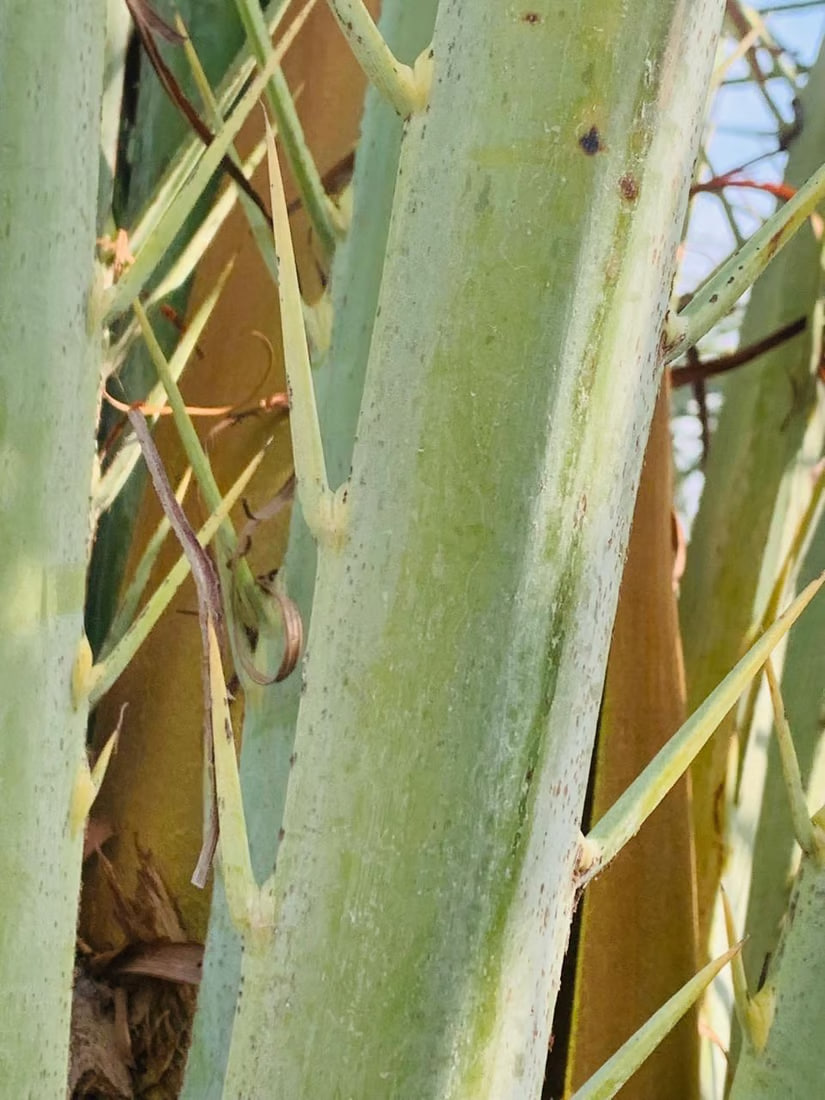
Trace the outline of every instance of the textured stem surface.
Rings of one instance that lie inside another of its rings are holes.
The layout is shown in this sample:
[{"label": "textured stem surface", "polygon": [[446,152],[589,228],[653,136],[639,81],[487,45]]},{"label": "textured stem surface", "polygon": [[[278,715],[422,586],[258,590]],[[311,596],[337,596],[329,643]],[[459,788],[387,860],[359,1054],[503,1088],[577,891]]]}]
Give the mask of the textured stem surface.
[{"label": "textured stem surface", "polygon": [[494,0],[441,3],[434,38],[434,85],[428,111],[408,121],[352,469],[349,542],[320,556],[302,699],[275,882],[278,927],[268,950],[248,956],[227,1074],[227,1094],[247,1097],[274,1089],[287,1096],[534,1097],[539,1090],[573,899],[572,865],[621,565],[648,426],[660,378],[660,337],[721,13],[721,3],[607,2],[594,11],[546,0],[521,13]]},{"label": "textured stem surface", "polygon": [[50,1100],[66,1096],[70,1008],[83,830],[68,827],[74,780],[85,766],[86,707],[73,708],[70,676],[82,634],[86,568],[90,539],[89,503],[94,447],[100,350],[87,321],[93,281],[105,20],[104,4],[78,0],[45,0],[35,8],[19,0],[5,0],[0,11],[0,102],[2,106],[2,170],[0,174],[0,238],[4,242],[0,275],[0,747],[0,1001],[0,1091],[4,1096]]}]

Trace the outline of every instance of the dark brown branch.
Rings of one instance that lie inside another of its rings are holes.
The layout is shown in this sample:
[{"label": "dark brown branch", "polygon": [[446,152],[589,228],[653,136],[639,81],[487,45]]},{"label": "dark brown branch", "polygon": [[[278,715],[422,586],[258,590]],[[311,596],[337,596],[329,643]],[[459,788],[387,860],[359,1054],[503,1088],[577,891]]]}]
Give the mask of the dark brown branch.
[{"label": "dark brown branch", "polygon": [[[174,74],[165,63],[154,39],[154,33],[161,33],[163,37],[171,41],[182,42],[182,37],[156,14],[144,0],[125,0],[144,49],[163,88],[205,147],[209,147],[214,141],[214,136],[182,89]],[[220,167],[227,174],[258,208],[269,225],[273,224],[271,215],[262,198],[227,154],[221,158]]]},{"label": "dark brown branch", "polygon": [[[352,177],[354,169],[355,157],[355,150],[352,149],[334,165],[322,178],[322,183],[326,193],[334,196],[341,193]],[[289,203],[287,211],[290,216],[303,206],[303,199],[299,195]]]},{"label": "dark brown branch", "polygon": [[709,360],[699,361],[670,369],[671,384],[675,387],[692,384],[729,371],[747,363],[761,355],[788,341],[806,329],[808,318],[802,317],[784,326],[760,340],[739,349],[732,353]]},{"label": "dark brown branch", "polygon": [[699,424],[700,424],[702,450],[700,466],[703,470],[706,465],[709,452],[711,439],[710,426],[707,404],[707,396],[705,379],[700,377],[693,382],[692,386],[694,398],[697,404]]}]

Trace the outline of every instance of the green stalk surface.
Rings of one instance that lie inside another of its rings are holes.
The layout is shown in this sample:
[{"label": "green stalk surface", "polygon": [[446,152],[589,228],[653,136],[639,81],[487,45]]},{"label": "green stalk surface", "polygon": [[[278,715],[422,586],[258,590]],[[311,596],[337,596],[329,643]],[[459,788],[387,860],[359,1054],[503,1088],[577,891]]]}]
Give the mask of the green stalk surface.
[{"label": "green stalk surface", "polygon": [[[330,351],[314,372],[328,472],[333,485],[339,485],[348,475],[382,270],[403,130],[402,120],[374,89],[367,96],[353,182],[354,206],[350,231],[335,253],[331,282],[334,319]],[[241,773],[253,867],[261,882],[274,868],[289,771],[301,688],[300,670],[283,683],[266,687],[246,682]],[[226,908],[222,885],[217,881],[213,897],[204,970],[188,1063],[184,1097],[190,1100],[210,1100],[221,1096],[241,967],[241,945]],[[397,55],[413,60],[430,39],[437,0],[383,0],[380,28]],[[316,570],[315,546],[298,507],[294,508],[283,574],[287,590],[300,609],[306,629],[309,625]],[[283,638],[263,636],[257,650],[262,667],[277,667]]]},{"label": "green stalk surface", "polygon": [[82,634],[86,571],[90,542],[89,508],[101,349],[92,319],[101,103],[103,88],[105,5],[78,0],[46,0],[35,6],[21,0],[0,3],[0,100],[2,104],[2,170],[0,174],[0,238],[4,244],[0,274],[0,758],[0,1019],[0,1094],[7,1097],[60,1100],[66,1095],[72,981],[83,833],[68,826],[72,792],[85,761],[86,706],[73,706],[71,676]]},{"label": "green stalk surface", "polygon": [[321,549],[284,827],[274,878],[275,923],[247,941],[225,1088],[226,1096],[479,1098],[536,1097],[540,1091],[552,1012],[572,912],[578,831],[613,613],[645,441],[661,374],[663,322],[722,9],[720,1],[609,0],[594,9],[556,0],[540,0],[524,11],[492,0],[441,3],[434,38],[434,81],[430,106],[407,125],[348,491],[349,541]]},{"label": "green stalk surface", "polygon": [[821,1095],[825,1078],[825,1053],[821,1039],[821,1021],[825,1012],[825,906],[825,875],[821,852],[803,859],[790,902],[783,934],[762,988],[756,996],[769,1021],[769,1030],[764,1048],[751,1042],[743,1042],[729,1100],[775,1100],[784,1096],[790,1100],[810,1100]]}]

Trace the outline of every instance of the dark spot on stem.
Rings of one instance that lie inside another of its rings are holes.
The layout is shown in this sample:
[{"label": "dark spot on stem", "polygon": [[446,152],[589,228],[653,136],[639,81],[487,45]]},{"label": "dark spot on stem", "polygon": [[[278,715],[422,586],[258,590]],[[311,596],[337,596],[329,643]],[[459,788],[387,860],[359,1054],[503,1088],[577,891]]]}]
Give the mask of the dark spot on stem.
[{"label": "dark spot on stem", "polygon": [[601,151],[603,147],[597,127],[593,126],[587,132],[579,137],[578,143],[586,155],[592,156]]},{"label": "dark spot on stem", "polygon": [[541,17],[539,13],[532,11],[523,13],[522,17],[522,21],[528,24],[535,25],[541,22]]}]

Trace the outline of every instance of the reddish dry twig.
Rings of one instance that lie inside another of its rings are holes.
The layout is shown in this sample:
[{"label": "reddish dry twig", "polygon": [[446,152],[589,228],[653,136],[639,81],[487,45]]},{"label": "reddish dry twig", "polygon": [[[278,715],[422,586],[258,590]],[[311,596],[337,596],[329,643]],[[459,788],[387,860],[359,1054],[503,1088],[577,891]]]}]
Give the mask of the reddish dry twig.
[{"label": "reddish dry twig", "polygon": [[740,348],[731,353],[708,360],[697,360],[686,365],[670,368],[671,384],[675,387],[692,384],[726,372],[746,364],[761,355],[788,341],[806,329],[808,318],[802,317],[791,322],[760,340]]},{"label": "reddish dry twig", "polygon": [[796,188],[783,182],[760,181],[739,177],[738,172],[742,169],[738,169],[702,182],[693,184],[690,190],[691,196],[701,193],[715,193],[729,187],[764,191],[784,201],[789,201],[796,193]]}]

